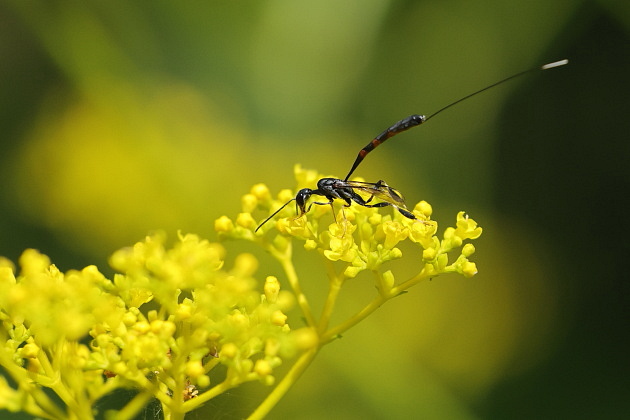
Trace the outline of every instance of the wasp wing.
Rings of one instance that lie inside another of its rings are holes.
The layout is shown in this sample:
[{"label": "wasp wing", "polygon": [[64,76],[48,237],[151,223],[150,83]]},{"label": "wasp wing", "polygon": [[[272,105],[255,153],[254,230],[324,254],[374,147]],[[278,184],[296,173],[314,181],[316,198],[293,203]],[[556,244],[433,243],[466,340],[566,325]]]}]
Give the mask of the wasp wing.
[{"label": "wasp wing", "polygon": [[402,194],[395,189],[387,185],[383,180],[376,183],[363,182],[357,181],[343,181],[344,186],[352,188],[356,190],[361,191],[372,196],[390,204],[396,207],[399,207],[405,209],[407,208],[404,201]]}]

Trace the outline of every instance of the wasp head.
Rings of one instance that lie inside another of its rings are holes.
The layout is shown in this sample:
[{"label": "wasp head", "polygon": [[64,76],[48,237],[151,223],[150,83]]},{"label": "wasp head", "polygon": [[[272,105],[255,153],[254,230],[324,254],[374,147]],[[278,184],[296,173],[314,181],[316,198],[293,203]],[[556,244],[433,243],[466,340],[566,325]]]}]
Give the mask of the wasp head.
[{"label": "wasp head", "polygon": [[304,189],[299,190],[295,197],[296,203],[296,205],[299,209],[299,216],[303,215],[306,211],[306,203],[307,201],[313,193],[313,190],[308,188],[304,188]]}]

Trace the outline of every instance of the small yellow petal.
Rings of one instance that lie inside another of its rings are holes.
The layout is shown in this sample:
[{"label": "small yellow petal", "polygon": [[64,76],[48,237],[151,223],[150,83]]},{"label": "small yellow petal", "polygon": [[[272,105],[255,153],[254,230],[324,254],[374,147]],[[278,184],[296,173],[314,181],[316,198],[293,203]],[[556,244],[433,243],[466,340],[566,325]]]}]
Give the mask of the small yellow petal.
[{"label": "small yellow petal", "polygon": [[202,361],[195,360],[197,361],[189,361],[186,363],[185,370],[185,374],[190,377],[192,378],[196,378],[204,374],[205,372],[204,368],[201,362]]},{"label": "small yellow petal", "polygon": [[278,310],[275,310],[271,315],[271,320],[272,324],[279,326],[282,326],[286,324],[286,321],[288,317],[282,311]]},{"label": "small yellow petal", "polygon": [[257,224],[250,213],[239,213],[237,216],[236,220],[236,224],[239,226],[250,229],[255,229],[257,226]]},{"label": "small yellow petal", "polygon": [[254,368],[254,372],[263,377],[271,374],[272,372],[272,368],[268,361],[263,359],[260,359],[256,361]]},{"label": "small yellow petal", "polygon": [[423,254],[422,254],[424,262],[425,261],[431,261],[435,259],[437,254],[437,253],[436,249],[432,248],[428,248],[428,249],[423,250]]},{"label": "small yellow petal", "polygon": [[475,263],[467,261],[467,262],[463,264],[462,269],[462,274],[467,277],[471,277],[478,273],[477,268]]},{"label": "small yellow petal", "polygon": [[226,216],[221,216],[221,217],[215,220],[214,228],[216,232],[230,232],[234,230],[234,225],[231,219],[230,219]]},{"label": "small yellow petal", "polygon": [[265,281],[264,290],[265,296],[268,302],[272,303],[276,303],[280,290],[280,284],[277,278],[273,276],[268,276]]},{"label": "small yellow petal", "polygon": [[241,199],[241,205],[244,213],[251,213],[255,210],[257,206],[259,201],[257,196],[253,194],[245,194]]},{"label": "small yellow petal", "polygon": [[432,214],[432,207],[428,202],[424,201],[420,201],[415,207],[414,210],[423,214],[426,218],[430,218]]},{"label": "small yellow petal", "polygon": [[255,184],[251,189],[250,193],[260,201],[265,201],[270,199],[270,192],[268,188],[265,184],[261,183],[257,184]]},{"label": "small yellow petal", "polygon": [[474,244],[468,243],[464,245],[464,246],[462,249],[462,255],[466,256],[464,257],[469,257],[474,254],[475,250]]}]

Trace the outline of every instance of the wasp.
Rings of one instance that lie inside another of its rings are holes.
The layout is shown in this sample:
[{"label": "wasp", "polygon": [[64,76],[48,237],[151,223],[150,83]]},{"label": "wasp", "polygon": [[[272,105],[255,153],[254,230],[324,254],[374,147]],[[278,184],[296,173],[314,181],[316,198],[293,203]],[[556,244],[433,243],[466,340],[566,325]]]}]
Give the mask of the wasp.
[{"label": "wasp", "polygon": [[[333,205],[334,199],[339,199],[344,201],[346,207],[351,205],[353,202],[365,207],[382,207],[391,206],[397,209],[401,214],[410,219],[416,219],[416,217],[407,209],[402,195],[396,190],[388,186],[385,182],[381,180],[376,183],[353,181],[349,181],[333,178],[323,178],[318,181],[316,190],[308,188],[301,189],[294,198],[290,200],[273,213],[258,226],[255,231],[256,231],[294,200],[296,203],[296,209],[299,218],[309,211],[314,204],[321,205]],[[311,202],[307,207],[307,202],[312,195],[317,195],[322,196],[329,200],[326,202]],[[369,195],[369,199],[365,199],[356,192],[361,191]],[[383,201],[372,204],[373,198],[377,198]]]},{"label": "wasp", "polygon": [[[256,232],[291,202],[296,201],[297,217],[301,217],[309,211],[314,204],[321,205],[328,205],[332,208],[334,200],[339,199],[345,202],[344,206],[349,207],[353,202],[361,206],[375,208],[391,206],[396,209],[404,216],[413,220],[417,220],[416,216],[407,209],[403,197],[400,192],[389,186],[382,179],[375,183],[352,181],[348,180],[362,161],[371,151],[391,137],[424,123],[449,108],[476,95],[503,83],[533,71],[550,69],[568,64],[568,60],[564,59],[517,73],[465,96],[441,108],[428,116],[415,114],[397,122],[381,133],[360,150],[350,170],[344,179],[330,178],[323,178],[318,181],[316,189],[305,188],[298,191],[295,197],[280,207],[267,218],[256,228]],[[307,205],[308,200],[314,195],[321,196],[329,201],[324,202],[314,201]],[[369,196],[366,200],[357,192],[362,192]],[[373,198],[379,198],[380,202],[372,203]]]}]

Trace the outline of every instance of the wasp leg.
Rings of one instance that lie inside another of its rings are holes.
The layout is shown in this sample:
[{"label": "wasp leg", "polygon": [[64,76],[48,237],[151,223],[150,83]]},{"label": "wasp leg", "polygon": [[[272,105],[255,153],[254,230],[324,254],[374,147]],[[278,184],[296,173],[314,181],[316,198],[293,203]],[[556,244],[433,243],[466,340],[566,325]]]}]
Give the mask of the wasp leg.
[{"label": "wasp leg", "polygon": [[310,203],[306,211],[306,213],[310,211],[310,210],[314,204],[321,205],[331,205],[331,208],[333,204],[333,200],[332,200],[328,202],[314,202]]},{"label": "wasp leg", "polygon": [[330,205],[334,220],[335,220],[336,223],[336,217],[334,211],[333,200],[332,200],[328,202],[314,202],[310,203],[305,213],[309,212],[312,207],[314,204],[321,205]]},{"label": "wasp leg", "polygon": [[390,206],[395,208],[404,216],[408,218],[413,220],[417,220],[417,217],[407,210],[394,205],[390,203],[384,202],[373,204],[366,204],[369,202],[367,202],[362,206],[374,208],[377,207],[385,207]]}]

